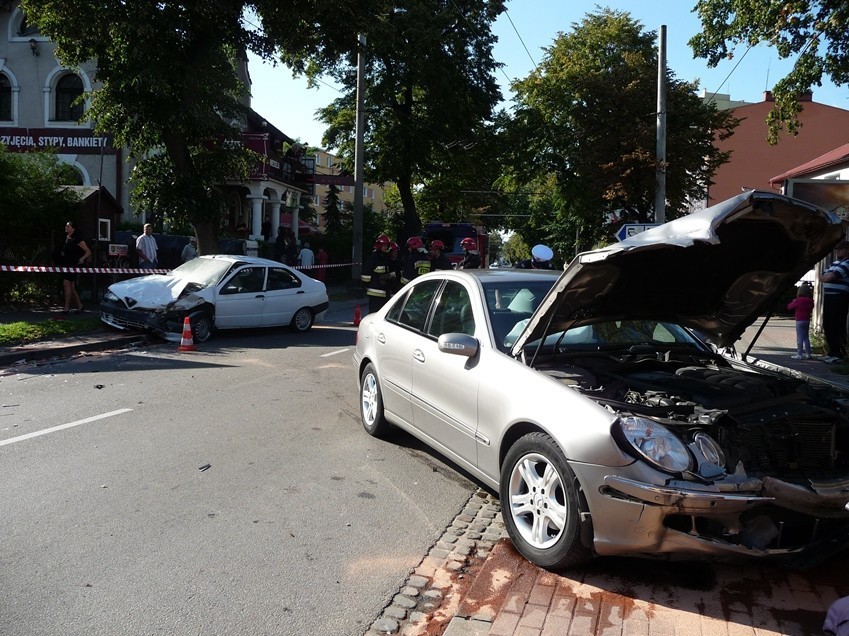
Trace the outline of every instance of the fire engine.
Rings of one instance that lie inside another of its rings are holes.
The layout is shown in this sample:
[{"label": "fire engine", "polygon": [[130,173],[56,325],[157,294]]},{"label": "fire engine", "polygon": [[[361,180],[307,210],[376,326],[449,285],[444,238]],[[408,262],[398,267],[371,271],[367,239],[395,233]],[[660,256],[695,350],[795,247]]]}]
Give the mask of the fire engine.
[{"label": "fire engine", "polygon": [[455,267],[462,261],[464,252],[460,242],[465,238],[469,237],[475,239],[482,262],[481,267],[486,267],[488,240],[488,236],[485,228],[476,226],[471,223],[444,223],[440,221],[433,221],[425,224],[422,230],[422,238],[427,246],[434,240],[441,240],[445,246],[444,252]]}]

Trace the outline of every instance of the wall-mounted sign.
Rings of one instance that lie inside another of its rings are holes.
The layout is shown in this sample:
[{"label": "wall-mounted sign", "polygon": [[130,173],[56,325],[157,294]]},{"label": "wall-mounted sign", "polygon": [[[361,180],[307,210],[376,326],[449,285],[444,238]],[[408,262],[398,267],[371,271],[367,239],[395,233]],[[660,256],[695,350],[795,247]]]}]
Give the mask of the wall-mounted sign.
[{"label": "wall-mounted sign", "polygon": [[112,145],[111,135],[95,135],[92,129],[24,128],[0,127],[0,142],[12,152],[30,152],[38,150],[54,150],[61,154],[87,154],[112,153],[117,152]]}]

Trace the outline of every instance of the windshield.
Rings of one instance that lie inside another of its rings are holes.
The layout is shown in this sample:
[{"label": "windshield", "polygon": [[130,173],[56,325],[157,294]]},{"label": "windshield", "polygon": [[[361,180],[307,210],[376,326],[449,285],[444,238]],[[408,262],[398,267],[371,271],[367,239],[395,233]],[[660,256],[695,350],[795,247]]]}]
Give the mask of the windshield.
[{"label": "windshield", "polygon": [[212,286],[216,285],[225,275],[230,269],[233,264],[229,261],[200,257],[188,261],[170,272],[171,275],[187,282],[195,283],[203,287]]},{"label": "windshield", "polygon": [[515,340],[508,342],[507,336],[513,332],[519,324],[524,325],[558,278],[553,277],[540,277],[534,280],[508,281],[491,282],[483,284],[484,295],[496,345],[501,351],[507,351]]},{"label": "windshield", "polygon": [[[545,339],[544,347],[557,347],[557,352],[562,353],[630,349],[636,346],[642,346],[653,350],[674,347],[690,347],[704,351],[705,347],[684,328],[676,324],[647,320],[638,321],[614,321],[582,326],[565,331],[551,333]],[[527,323],[527,319],[522,325],[518,325],[505,339],[505,344],[510,347],[516,340]],[[539,346],[539,340],[526,343],[525,349],[529,351]]]}]

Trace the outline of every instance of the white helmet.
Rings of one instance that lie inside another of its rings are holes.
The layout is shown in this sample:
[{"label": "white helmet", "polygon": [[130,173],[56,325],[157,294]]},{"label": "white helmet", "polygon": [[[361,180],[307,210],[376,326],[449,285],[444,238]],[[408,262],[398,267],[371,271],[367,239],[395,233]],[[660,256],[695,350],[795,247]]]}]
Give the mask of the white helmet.
[{"label": "white helmet", "polygon": [[533,261],[540,263],[546,263],[552,260],[554,254],[551,248],[542,244],[536,244],[531,251]]}]

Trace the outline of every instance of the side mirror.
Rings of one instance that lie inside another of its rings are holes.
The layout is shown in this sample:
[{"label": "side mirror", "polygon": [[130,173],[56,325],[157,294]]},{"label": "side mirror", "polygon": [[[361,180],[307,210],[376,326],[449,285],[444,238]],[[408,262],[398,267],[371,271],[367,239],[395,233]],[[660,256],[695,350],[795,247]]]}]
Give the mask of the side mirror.
[{"label": "side mirror", "polygon": [[474,357],[477,353],[479,348],[479,342],[475,337],[461,333],[446,333],[438,337],[438,348],[440,352],[463,356],[470,358]]}]

